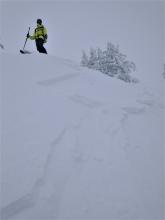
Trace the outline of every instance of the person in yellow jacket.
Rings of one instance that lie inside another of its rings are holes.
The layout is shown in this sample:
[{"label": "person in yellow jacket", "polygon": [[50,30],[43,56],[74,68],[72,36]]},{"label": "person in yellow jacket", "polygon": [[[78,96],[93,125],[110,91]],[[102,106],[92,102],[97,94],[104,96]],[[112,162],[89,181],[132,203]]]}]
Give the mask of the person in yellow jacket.
[{"label": "person in yellow jacket", "polygon": [[37,19],[37,26],[34,31],[33,35],[31,37],[28,33],[27,35],[27,39],[28,38],[32,40],[35,40],[36,44],[36,49],[37,47],[38,52],[47,54],[47,52],[44,46],[42,45],[47,42],[47,30],[42,23],[42,20],[41,19]]}]

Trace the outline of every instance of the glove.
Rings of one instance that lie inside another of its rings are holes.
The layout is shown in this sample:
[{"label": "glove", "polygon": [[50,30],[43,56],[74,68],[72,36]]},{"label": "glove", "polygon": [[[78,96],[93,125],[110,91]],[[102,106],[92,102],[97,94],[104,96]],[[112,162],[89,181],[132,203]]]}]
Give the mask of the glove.
[{"label": "glove", "polygon": [[27,37],[28,39],[30,36],[28,32]]}]

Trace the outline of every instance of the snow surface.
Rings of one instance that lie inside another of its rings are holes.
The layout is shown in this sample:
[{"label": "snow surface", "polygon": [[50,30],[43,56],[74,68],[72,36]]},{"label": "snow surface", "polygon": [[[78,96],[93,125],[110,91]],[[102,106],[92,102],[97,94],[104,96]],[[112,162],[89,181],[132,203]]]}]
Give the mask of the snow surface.
[{"label": "snow surface", "polygon": [[3,43],[2,45],[0,42],[0,48],[3,49],[4,49]]},{"label": "snow surface", "polygon": [[71,61],[51,56],[32,54],[34,55],[10,55],[3,52],[1,59],[1,145],[1,219],[124,219],[164,219],[164,187],[163,183],[164,171],[163,161],[164,157],[163,150],[163,120],[165,109],[163,95],[159,94],[142,83],[136,84],[129,84],[95,71],[86,69]]}]

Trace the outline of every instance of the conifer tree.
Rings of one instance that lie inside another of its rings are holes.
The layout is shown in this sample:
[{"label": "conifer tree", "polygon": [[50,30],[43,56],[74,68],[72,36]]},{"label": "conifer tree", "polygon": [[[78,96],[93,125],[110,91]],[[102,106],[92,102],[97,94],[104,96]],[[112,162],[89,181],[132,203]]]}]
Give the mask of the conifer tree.
[{"label": "conifer tree", "polygon": [[88,66],[88,61],[89,63],[88,59],[88,56],[86,54],[84,50],[83,49],[82,54],[81,65],[84,66]]},{"label": "conifer tree", "polygon": [[119,47],[112,44],[113,43],[108,42],[107,45],[106,50],[102,50],[99,48],[95,49],[91,48],[89,58],[87,58],[87,56],[84,51],[83,53],[82,60],[82,65],[93,69],[98,70],[112,77],[116,77],[127,82],[136,82],[138,81],[130,76],[130,75],[132,71],[135,71],[136,67],[134,63],[126,59],[127,57],[119,51]]}]

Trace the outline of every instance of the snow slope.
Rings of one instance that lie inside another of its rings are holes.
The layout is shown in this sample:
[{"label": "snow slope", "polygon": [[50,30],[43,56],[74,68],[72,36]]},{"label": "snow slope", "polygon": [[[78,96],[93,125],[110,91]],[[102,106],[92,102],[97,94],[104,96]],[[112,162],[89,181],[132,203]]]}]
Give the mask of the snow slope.
[{"label": "snow slope", "polygon": [[138,219],[163,219],[164,200],[163,187],[163,178],[164,174],[163,167],[163,120],[164,108],[163,97],[142,84],[128,84],[95,71],[86,69],[71,61],[44,55],[11,55],[4,53],[1,56],[1,109],[2,121],[1,130],[2,134],[1,149],[1,211],[2,219]]}]

